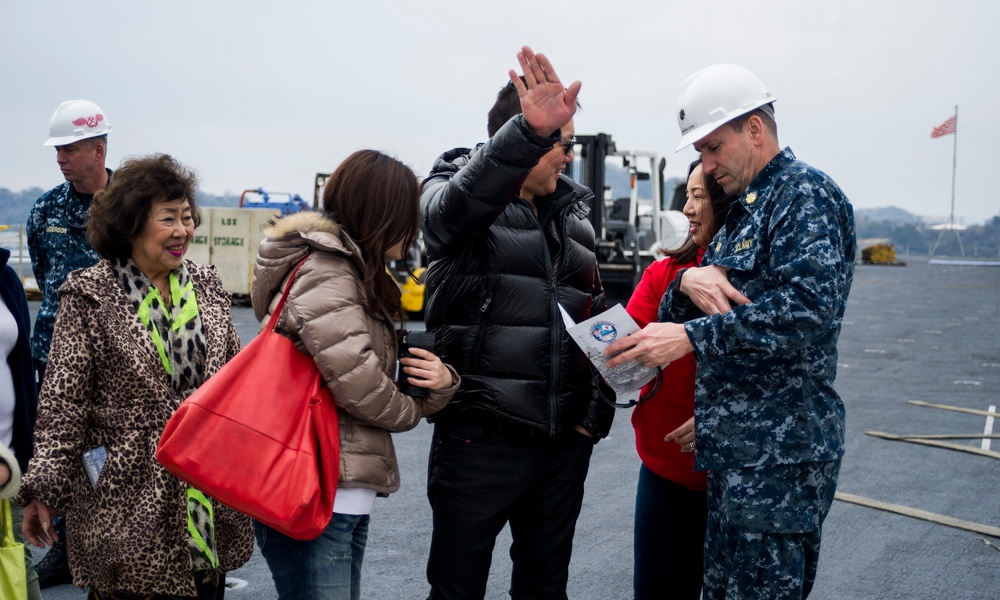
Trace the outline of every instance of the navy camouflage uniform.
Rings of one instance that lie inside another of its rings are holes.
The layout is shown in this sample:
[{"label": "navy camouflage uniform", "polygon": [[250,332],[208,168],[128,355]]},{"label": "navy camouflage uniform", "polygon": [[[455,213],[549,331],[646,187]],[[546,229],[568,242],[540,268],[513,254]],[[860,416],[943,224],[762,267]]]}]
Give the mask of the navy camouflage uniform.
[{"label": "navy camouflage uniform", "polygon": [[[97,263],[101,257],[91,246],[86,237],[86,223],[90,207],[80,196],[70,182],[65,182],[42,195],[34,204],[27,222],[26,232],[34,277],[43,296],[35,321],[31,341],[31,353],[36,365],[44,366],[47,362],[54,326],[59,305],[58,290],[71,271],[89,267]],[[108,169],[109,182],[113,171]]]},{"label": "navy camouflage uniform", "polygon": [[821,526],[833,501],[844,446],[845,414],[843,403],[833,387],[837,365],[837,342],[853,277],[856,247],[853,211],[846,196],[828,176],[798,160],[787,147],[768,163],[733,205],[726,222],[707,250],[702,264],[727,267],[729,282],[752,301],[725,314],[706,316],[672,283],[660,304],[660,321],[683,322],[697,361],[696,400],[696,469],[708,469],[709,516],[705,551],[704,598],[804,598],[811,590],[818,560]]}]

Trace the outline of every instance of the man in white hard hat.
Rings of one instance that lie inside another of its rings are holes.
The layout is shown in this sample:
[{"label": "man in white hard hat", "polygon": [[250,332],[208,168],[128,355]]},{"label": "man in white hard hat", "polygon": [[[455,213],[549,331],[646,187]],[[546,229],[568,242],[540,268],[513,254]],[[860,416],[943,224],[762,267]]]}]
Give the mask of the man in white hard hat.
[{"label": "man in white hard hat", "polygon": [[649,365],[662,365],[693,351],[697,363],[695,467],[708,470],[708,507],[703,598],[805,598],[812,589],[818,562],[822,524],[832,503],[844,448],[844,405],[833,387],[837,364],[837,341],[852,280],[856,249],[853,213],[848,199],[828,176],[797,159],[789,148],[779,147],[771,94],[755,75],[736,65],[714,65],[691,76],[685,83],[677,116],[682,135],[678,150],[692,144],[701,154],[705,174],[714,176],[727,193],[739,195],[724,225],[707,250],[701,267],[681,271],[669,287],[660,306],[659,321],[609,347],[607,353],[624,352],[609,362],[613,365],[635,358]]},{"label": "man in white hard hat", "polygon": [[[107,134],[112,131],[110,123],[101,108],[88,100],[71,100],[61,104],[50,118],[50,135],[43,145],[55,147],[57,163],[66,181],[43,195],[35,202],[29,216],[26,229],[33,273],[43,298],[35,319],[31,342],[32,357],[35,364],[37,383],[41,387],[59,304],[58,291],[70,271],[94,265],[100,257],[89,244],[86,235],[86,223],[91,201],[96,192],[106,187],[113,172],[105,167],[107,151]],[[66,558],[65,536],[59,518],[55,524],[60,539],[36,568],[42,589],[58,584],[72,582]]]}]

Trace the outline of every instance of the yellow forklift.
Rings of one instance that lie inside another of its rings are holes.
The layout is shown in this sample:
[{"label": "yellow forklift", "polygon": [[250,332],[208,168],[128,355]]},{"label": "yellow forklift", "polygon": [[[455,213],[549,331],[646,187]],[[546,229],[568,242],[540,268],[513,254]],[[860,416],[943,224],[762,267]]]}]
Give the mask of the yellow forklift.
[{"label": "yellow forklift", "polygon": [[905,266],[906,263],[898,260],[893,244],[890,239],[875,238],[858,240],[857,246],[862,249],[861,254],[861,264],[870,265]]}]

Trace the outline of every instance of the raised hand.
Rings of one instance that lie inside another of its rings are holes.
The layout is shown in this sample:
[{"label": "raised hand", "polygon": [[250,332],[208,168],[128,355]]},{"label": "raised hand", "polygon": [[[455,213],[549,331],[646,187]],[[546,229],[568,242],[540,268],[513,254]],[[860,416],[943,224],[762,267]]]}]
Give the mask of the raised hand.
[{"label": "raised hand", "polygon": [[575,81],[568,88],[563,85],[551,64],[543,54],[535,54],[530,47],[524,46],[517,56],[525,80],[523,83],[514,70],[509,70],[509,76],[519,95],[522,111],[528,124],[537,135],[547,137],[568,123],[574,116],[577,106],[577,97],[582,86],[581,82]]}]

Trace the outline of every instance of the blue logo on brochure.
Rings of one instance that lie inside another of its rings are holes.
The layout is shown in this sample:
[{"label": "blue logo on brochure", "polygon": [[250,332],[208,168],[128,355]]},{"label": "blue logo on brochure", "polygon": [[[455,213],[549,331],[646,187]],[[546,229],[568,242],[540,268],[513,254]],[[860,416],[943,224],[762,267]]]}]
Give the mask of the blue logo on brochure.
[{"label": "blue logo on brochure", "polygon": [[608,344],[614,341],[617,337],[617,330],[614,324],[608,321],[599,321],[591,326],[590,333],[595,340]]}]

